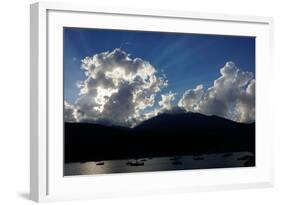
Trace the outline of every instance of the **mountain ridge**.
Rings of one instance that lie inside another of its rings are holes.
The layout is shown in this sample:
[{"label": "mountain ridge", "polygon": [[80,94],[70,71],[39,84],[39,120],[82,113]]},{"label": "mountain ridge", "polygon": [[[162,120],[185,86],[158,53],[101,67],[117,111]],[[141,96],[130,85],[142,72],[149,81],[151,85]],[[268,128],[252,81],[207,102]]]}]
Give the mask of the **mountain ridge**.
[{"label": "mountain ridge", "polygon": [[224,152],[247,151],[255,154],[255,123],[248,124],[236,122],[215,116],[209,116],[198,113],[186,113],[182,114],[161,114],[144,122],[133,128],[86,123],[65,123],[64,126],[65,135],[64,139],[65,151],[65,162],[123,159],[146,157],[153,157],[168,156],[183,155],[201,153],[215,153]]},{"label": "mountain ridge", "polygon": [[181,116],[183,115],[188,116],[192,115],[203,116],[215,119],[223,120],[239,124],[255,124],[255,121],[247,123],[239,122],[225,118],[215,115],[207,115],[195,112],[173,113],[165,112],[155,116],[143,121],[137,125],[133,127],[129,127],[116,125],[111,124],[107,125],[102,123],[88,122],[66,122],[64,123],[81,124],[86,124],[99,126],[116,128],[123,129],[133,129],[138,127],[147,122],[163,116]]}]

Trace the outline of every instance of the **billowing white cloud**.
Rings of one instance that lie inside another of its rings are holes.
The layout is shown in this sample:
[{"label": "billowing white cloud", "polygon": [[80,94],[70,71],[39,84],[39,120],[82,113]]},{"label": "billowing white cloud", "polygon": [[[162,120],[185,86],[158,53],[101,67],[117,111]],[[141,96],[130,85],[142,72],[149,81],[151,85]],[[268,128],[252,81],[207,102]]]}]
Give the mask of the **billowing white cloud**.
[{"label": "billowing white cloud", "polygon": [[174,102],[176,93],[168,92],[170,93],[164,94],[161,95],[161,99],[158,103],[160,106],[160,110],[166,111],[164,110],[169,110],[173,107],[172,102],[173,100]]},{"label": "billowing white cloud", "polygon": [[186,110],[198,112],[199,110],[199,104],[204,94],[203,85],[199,85],[194,89],[190,89],[186,91],[185,92],[180,100],[179,99],[178,106],[181,107],[182,107],[186,109]]},{"label": "billowing white cloud", "polygon": [[213,86],[204,91],[203,85],[199,85],[194,89],[187,90],[182,97],[177,105],[189,111],[193,112],[197,112],[208,115],[215,115],[236,121],[241,122],[251,122],[255,120],[255,85],[254,74],[250,72],[244,72],[239,69],[233,62],[227,62],[224,67],[220,69],[221,76],[215,80]]},{"label": "billowing white cloud", "polygon": [[176,93],[172,93],[170,90],[170,92],[165,94],[161,94],[161,100],[158,101],[158,103],[159,107],[155,108],[152,110],[145,112],[141,115],[139,116],[138,121],[137,123],[141,122],[156,116],[162,113],[171,113],[179,111],[175,108],[179,108],[177,106],[175,107],[176,106],[172,103],[175,99]]},{"label": "billowing white cloud", "polygon": [[[116,49],[110,52],[105,52],[97,54],[92,57],[87,57],[82,60],[82,68],[85,74],[86,80],[76,83],[80,90],[79,95],[74,105],[71,106],[76,110],[75,120],[81,122],[81,121],[102,122],[110,123],[115,125],[128,126],[132,126],[139,121],[140,115],[140,111],[145,109],[154,105],[156,93],[160,92],[163,87],[167,86],[168,81],[163,77],[156,75],[157,71],[150,63],[139,58],[132,59],[130,55],[120,49]],[[67,119],[72,116],[67,112],[64,113],[67,114]],[[71,107],[69,103],[67,107]]]},{"label": "billowing white cloud", "polygon": [[[174,103],[176,94],[171,91],[165,94],[161,94],[161,99],[155,103],[155,96],[160,92],[162,88],[168,85],[166,77],[159,75],[154,67],[148,62],[139,58],[132,59],[130,55],[120,49],[114,49],[113,51],[100,53],[93,56],[84,58],[81,67],[85,74],[85,79],[77,84],[80,91],[78,97],[73,105],[65,101],[64,104],[64,117],[66,122],[93,122],[107,124],[111,124],[131,127],[145,120],[165,112],[174,113],[181,113],[185,111],[197,112],[208,115],[215,115],[240,122],[251,122],[255,120],[255,83],[254,74],[250,72],[243,72],[232,62],[227,62],[224,67],[220,69],[221,76],[215,80],[212,86],[206,89],[201,84],[192,89],[185,91],[178,103]],[[145,111],[150,107],[156,107],[151,111]]]},{"label": "billowing white cloud", "polygon": [[70,104],[66,101],[64,101],[64,120],[67,122],[75,122],[76,120],[76,119],[75,115],[76,111],[73,105]]}]

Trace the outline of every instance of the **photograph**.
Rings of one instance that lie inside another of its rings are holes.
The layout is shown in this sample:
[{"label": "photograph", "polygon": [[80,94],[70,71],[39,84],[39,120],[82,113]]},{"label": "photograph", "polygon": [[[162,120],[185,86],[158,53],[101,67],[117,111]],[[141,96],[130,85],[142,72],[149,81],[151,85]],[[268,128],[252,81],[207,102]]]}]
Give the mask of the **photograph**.
[{"label": "photograph", "polygon": [[256,139],[255,125],[256,41],[256,36],[234,35],[226,35],[153,31],[124,30],[93,28],[63,27],[63,104],[57,106],[63,106],[63,153],[64,157],[63,176],[95,175],[106,174],[185,170],[220,168],[255,167],[256,163],[255,147]]}]

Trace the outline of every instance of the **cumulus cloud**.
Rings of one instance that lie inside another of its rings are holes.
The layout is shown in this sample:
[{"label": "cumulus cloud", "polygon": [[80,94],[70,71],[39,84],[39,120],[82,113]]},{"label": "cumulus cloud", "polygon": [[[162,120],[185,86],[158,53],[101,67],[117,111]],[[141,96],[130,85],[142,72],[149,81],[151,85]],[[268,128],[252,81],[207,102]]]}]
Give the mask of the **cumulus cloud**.
[{"label": "cumulus cloud", "polygon": [[172,102],[173,100],[174,102],[176,93],[168,92],[170,93],[164,94],[161,95],[161,99],[158,103],[160,106],[160,110],[167,111],[165,110],[169,110],[173,107]]},{"label": "cumulus cloud", "polygon": [[[127,53],[119,49],[114,49],[113,51],[103,52],[81,60],[81,68],[84,72],[85,76],[84,80],[77,83],[79,90],[79,94],[75,102],[71,104],[65,101],[64,104],[64,118],[66,122],[91,122],[132,127],[141,122],[164,112],[171,113],[181,113],[186,111],[197,112],[208,115],[214,115],[240,122],[251,122],[255,120],[255,83],[254,74],[250,72],[243,72],[232,62],[228,62],[220,70],[220,77],[215,80],[212,86],[206,89],[200,84],[193,89],[186,90],[180,100],[175,104],[176,94],[171,91],[165,94],[161,94],[161,99],[156,103],[156,95],[160,93],[162,89],[168,85],[168,81],[164,75],[159,75],[154,67],[148,62],[139,58],[133,58]],[[153,108],[152,110],[147,108]]]},{"label": "cumulus cloud", "polygon": [[227,62],[224,67],[220,69],[221,76],[215,80],[213,86],[209,87],[208,89],[204,90],[203,85],[199,85],[194,89],[190,89],[186,91],[178,103],[178,106],[183,107],[186,111],[197,112],[202,113],[208,115],[215,115],[236,121],[241,122],[251,122],[255,120],[255,85],[254,74],[250,72],[244,72],[239,69],[233,62]]},{"label": "cumulus cloud", "polygon": [[76,111],[73,105],[70,104],[66,101],[64,101],[64,120],[67,122],[75,122],[76,120],[76,119],[75,115]]},{"label": "cumulus cloud", "polygon": [[146,112],[141,115],[139,119],[139,122],[141,122],[156,116],[163,113],[174,114],[179,114],[184,113],[187,111],[181,107],[172,102],[176,100],[175,95],[176,97],[177,93],[172,93],[170,90],[170,92],[165,94],[161,94],[161,100],[158,101],[158,107],[153,109],[153,110]]},{"label": "cumulus cloud", "polygon": [[186,110],[198,112],[199,110],[199,105],[202,98],[204,94],[203,85],[199,85],[194,89],[190,89],[186,91],[185,92],[180,100],[179,99],[178,106],[181,107],[182,107],[186,109]]},{"label": "cumulus cloud", "polygon": [[[128,126],[132,126],[139,121],[140,115],[140,111],[145,109],[154,105],[156,93],[160,92],[163,87],[167,86],[168,81],[163,76],[158,76],[155,68],[148,62],[139,58],[131,58],[130,55],[120,49],[114,49],[113,51],[100,53],[93,56],[84,58],[81,67],[85,74],[85,80],[77,83],[80,90],[79,95],[74,105],[66,105],[65,112],[66,119],[70,119],[74,116],[75,120],[81,122],[85,121],[110,123],[115,125]],[[71,113],[71,108],[76,114]]]}]

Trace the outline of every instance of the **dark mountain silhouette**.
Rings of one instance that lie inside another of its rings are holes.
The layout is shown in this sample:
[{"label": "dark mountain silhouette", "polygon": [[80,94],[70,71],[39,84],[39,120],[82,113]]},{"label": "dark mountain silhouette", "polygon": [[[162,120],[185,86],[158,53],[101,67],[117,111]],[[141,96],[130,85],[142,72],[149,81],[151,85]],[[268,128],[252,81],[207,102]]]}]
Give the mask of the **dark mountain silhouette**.
[{"label": "dark mountain silhouette", "polygon": [[230,120],[215,116],[207,116],[199,113],[195,113],[189,112],[187,113],[173,114],[165,113],[152,118],[145,121],[136,127],[137,130],[141,130],[164,129],[168,130],[179,129],[193,129],[197,128],[198,129],[202,128],[207,129],[220,129],[224,127],[230,128],[236,126],[241,126],[242,124]]},{"label": "dark mountain silhouette", "polygon": [[176,156],[193,154],[224,153],[246,151],[255,154],[255,123],[247,124],[239,123],[215,116],[208,116],[197,113],[183,113],[179,112],[178,114],[170,113],[161,114],[144,122],[133,128],[117,127],[86,123],[65,123],[64,128],[65,133],[64,146],[65,162],[73,162],[94,161],[122,159],[168,156]]}]

